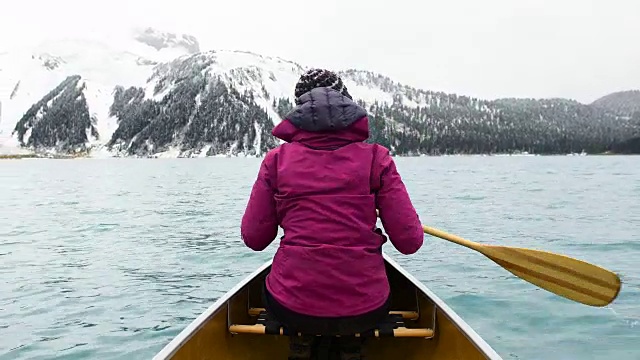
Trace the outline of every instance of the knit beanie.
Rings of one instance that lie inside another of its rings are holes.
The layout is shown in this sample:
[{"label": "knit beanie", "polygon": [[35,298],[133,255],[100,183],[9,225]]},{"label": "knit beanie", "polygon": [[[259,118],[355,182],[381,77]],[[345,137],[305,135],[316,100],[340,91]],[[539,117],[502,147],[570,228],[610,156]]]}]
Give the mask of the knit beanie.
[{"label": "knit beanie", "polygon": [[346,87],[343,83],[341,78],[335,73],[331,71],[323,69],[319,69],[311,69],[305,72],[300,78],[295,87],[295,95],[296,99],[315,88],[320,87],[329,87],[341,93],[350,99],[352,99],[351,95],[348,92]]}]

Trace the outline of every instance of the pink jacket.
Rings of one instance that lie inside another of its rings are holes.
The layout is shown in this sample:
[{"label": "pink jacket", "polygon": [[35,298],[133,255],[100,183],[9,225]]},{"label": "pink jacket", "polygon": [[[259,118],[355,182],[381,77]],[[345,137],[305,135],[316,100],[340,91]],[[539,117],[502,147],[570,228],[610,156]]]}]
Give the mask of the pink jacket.
[{"label": "pink jacket", "polygon": [[400,253],[414,254],[423,244],[423,232],[420,220],[413,206],[392,158],[385,147],[362,142],[369,137],[368,122],[365,110],[343,95],[329,88],[317,88],[301,96],[299,105],[272,131],[273,135],[287,142],[267,153],[261,165],[242,220],[241,233],[244,243],[255,251],[262,251],[275,239],[279,225],[285,230],[274,258],[271,271],[266,280],[267,289],[275,299],[290,310],[311,316],[332,317],[359,315],[380,307],[389,295],[389,287],[381,251],[385,238],[375,232],[377,207],[384,228],[391,242]]}]

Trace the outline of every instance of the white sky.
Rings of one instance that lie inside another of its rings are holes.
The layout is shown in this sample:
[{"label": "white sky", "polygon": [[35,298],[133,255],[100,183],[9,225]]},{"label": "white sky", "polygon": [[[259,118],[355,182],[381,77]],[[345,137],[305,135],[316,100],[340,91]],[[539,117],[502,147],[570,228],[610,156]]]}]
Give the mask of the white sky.
[{"label": "white sky", "polygon": [[307,65],[334,69],[353,68],[375,71],[412,86],[486,98],[507,97],[566,97],[588,102],[614,91],[640,88],[640,0],[385,0],[228,0],[222,1],[190,0],[3,0],[0,6],[0,52],[18,44],[29,44],[50,37],[104,36],[112,29],[134,26],[153,26],[161,30],[188,33],[197,37],[203,49],[237,49],[278,56]]}]

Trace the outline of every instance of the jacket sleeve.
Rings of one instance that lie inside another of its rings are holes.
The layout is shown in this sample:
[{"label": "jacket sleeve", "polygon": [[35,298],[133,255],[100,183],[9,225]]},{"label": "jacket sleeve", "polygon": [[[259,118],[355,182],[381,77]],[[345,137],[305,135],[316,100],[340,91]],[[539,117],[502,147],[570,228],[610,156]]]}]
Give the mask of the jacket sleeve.
[{"label": "jacket sleeve", "polygon": [[261,164],[257,178],[254,183],[246,209],[241,222],[241,236],[246,246],[256,251],[264,250],[277,236],[278,224],[275,201],[274,197],[275,193],[270,180],[269,171],[269,165],[270,161],[273,157],[273,153],[267,153]]},{"label": "jacket sleeve", "polygon": [[378,164],[381,166],[380,181],[380,187],[378,191],[376,200],[380,218],[383,226],[387,233],[390,241],[399,252],[406,255],[416,253],[423,244],[424,234],[423,229],[418,215],[412,204],[405,186],[397,170],[392,158],[387,151]]}]

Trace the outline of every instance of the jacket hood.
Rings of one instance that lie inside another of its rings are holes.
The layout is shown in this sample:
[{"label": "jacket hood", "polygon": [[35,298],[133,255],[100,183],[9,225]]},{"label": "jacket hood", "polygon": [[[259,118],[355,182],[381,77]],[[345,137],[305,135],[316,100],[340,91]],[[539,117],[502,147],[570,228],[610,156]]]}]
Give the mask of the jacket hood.
[{"label": "jacket hood", "polygon": [[299,97],[297,106],[285,116],[285,119],[272,130],[272,135],[287,142],[300,142],[312,147],[325,148],[330,148],[343,146],[349,143],[363,141],[369,137],[369,128],[366,110],[339,92],[327,87],[320,87],[312,90]]}]

